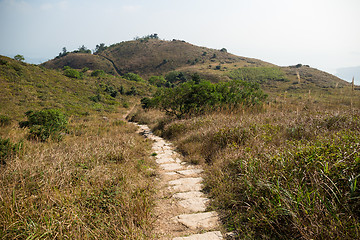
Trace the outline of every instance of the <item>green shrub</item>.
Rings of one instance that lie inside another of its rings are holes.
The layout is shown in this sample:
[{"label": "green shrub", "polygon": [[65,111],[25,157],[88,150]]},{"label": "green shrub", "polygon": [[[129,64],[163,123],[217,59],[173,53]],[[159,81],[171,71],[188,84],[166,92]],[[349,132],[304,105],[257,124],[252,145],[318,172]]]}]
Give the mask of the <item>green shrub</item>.
[{"label": "green shrub", "polygon": [[0,137],[0,165],[2,165],[6,164],[6,162],[17,154],[18,154],[22,146],[22,142],[20,142],[16,144],[12,143],[9,139],[4,139]]},{"label": "green shrub", "polygon": [[64,71],[64,75],[68,77],[73,78],[81,79],[82,77],[82,73],[74,69],[68,68],[70,69],[65,69]]},{"label": "green shrub", "polygon": [[101,100],[101,95],[100,94],[96,94],[98,95],[90,96],[89,98],[91,101],[96,102],[100,102]]},{"label": "green shrub", "polygon": [[267,95],[263,93],[258,84],[237,80],[224,83],[213,84],[207,81],[203,81],[199,80],[199,82],[189,81],[181,84],[173,88],[162,88],[157,91],[151,99],[145,98],[141,101],[144,108],[157,108],[164,111],[169,114],[180,118],[191,115],[197,115],[212,111],[216,111],[220,108],[227,108],[232,109],[243,106],[248,107],[257,105],[266,99]]},{"label": "green shrub", "polygon": [[6,65],[7,63],[7,61],[3,59],[0,59],[0,65]]},{"label": "green shrub", "polygon": [[151,76],[148,81],[149,81],[150,84],[155,86],[160,87],[165,86],[166,82],[165,78],[161,76]]},{"label": "green shrub", "polygon": [[137,74],[133,73],[127,73],[122,76],[123,78],[131,81],[141,82],[145,81]]},{"label": "green shrub", "polygon": [[41,141],[46,141],[50,136],[54,140],[62,140],[62,134],[66,129],[67,124],[67,120],[64,114],[58,110],[52,109],[46,109],[48,110],[35,111],[37,112],[29,111],[26,114],[28,120],[26,121],[20,122],[20,127],[29,127],[30,130],[29,135],[29,139],[33,139]]},{"label": "green shrub", "polygon": [[10,125],[11,121],[9,117],[5,115],[0,115],[0,125],[1,127]]},{"label": "green shrub", "polygon": [[96,70],[92,72],[91,75],[91,76],[96,77],[104,76],[105,74],[106,73],[102,70]]}]

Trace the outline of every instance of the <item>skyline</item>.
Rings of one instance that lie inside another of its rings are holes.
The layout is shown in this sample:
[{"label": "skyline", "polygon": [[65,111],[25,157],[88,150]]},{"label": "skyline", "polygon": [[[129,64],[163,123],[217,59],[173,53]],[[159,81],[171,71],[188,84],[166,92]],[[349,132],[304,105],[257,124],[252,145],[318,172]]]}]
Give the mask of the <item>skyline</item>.
[{"label": "skyline", "polygon": [[[139,0],[106,0],[102,1],[88,0],[0,0],[0,54],[12,57],[18,54],[24,55],[25,61],[37,64],[55,57],[66,47],[68,51],[72,51],[83,45],[92,50],[98,44],[103,43],[109,45],[154,33],[158,34],[160,38],[168,40],[177,39],[184,40],[194,45],[217,49],[226,48],[231,54],[260,59],[281,66],[287,66],[301,63],[334,74],[340,69],[357,69],[360,65],[360,30],[355,26],[360,20],[360,15],[356,13],[360,8],[360,1],[354,0],[305,0],[300,2],[295,0],[224,0],[220,3],[213,0],[171,0],[155,0],[151,1]],[[360,72],[355,78],[356,83],[360,85]]]}]

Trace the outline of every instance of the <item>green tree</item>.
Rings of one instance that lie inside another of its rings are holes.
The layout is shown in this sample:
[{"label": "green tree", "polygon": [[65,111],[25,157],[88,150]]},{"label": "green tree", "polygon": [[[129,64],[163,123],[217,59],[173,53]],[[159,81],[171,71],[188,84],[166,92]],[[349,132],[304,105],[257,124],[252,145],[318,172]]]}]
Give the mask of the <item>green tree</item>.
[{"label": "green tree", "polygon": [[98,44],[100,45],[96,45],[95,52],[95,53],[99,53],[105,50],[106,50],[107,46],[103,43]]},{"label": "green tree", "polygon": [[24,56],[19,54],[18,53],[15,57],[14,55],[14,59],[18,61],[22,61],[21,62],[25,60]]}]

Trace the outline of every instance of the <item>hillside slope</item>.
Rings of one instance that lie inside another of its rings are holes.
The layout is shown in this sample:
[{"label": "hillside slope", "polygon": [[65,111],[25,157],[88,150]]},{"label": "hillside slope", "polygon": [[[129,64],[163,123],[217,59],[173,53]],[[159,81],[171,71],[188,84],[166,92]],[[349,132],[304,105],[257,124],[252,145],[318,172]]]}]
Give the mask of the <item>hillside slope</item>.
[{"label": "hillside slope", "polygon": [[43,67],[24,63],[0,55],[0,87],[1,91],[0,98],[0,114],[8,115],[16,119],[23,117],[25,112],[29,110],[38,110],[44,108],[58,108],[68,113],[77,115],[88,114],[94,111],[98,112],[105,111],[109,112],[114,111],[120,106],[133,98],[132,94],[125,94],[131,91],[132,86],[137,92],[137,94],[147,94],[151,92],[151,87],[143,83],[132,82],[121,78],[110,75],[106,75],[99,77],[91,77],[90,71],[84,73],[81,79],[65,77],[63,71],[55,70],[50,70]]},{"label": "hillside slope", "polygon": [[[140,39],[114,44],[95,55],[89,54],[77,54],[71,53],[64,57],[51,60],[42,64],[44,67],[58,69],[62,68],[67,65],[79,69],[86,67],[94,70],[101,69],[108,73],[117,74],[122,75],[131,72],[138,74],[144,78],[148,78],[153,75],[165,75],[171,71],[180,71],[184,73],[188,76],[198,73],[203,78],[213,82],[228,81],[231,76],[246,80],[252,80],[260,82],[265,90],[272,92],[276,92],[291,91],[291,92],[306,91],[310,89],[321,90],[325,90],[329,88],[341,88],[350,84],[335,76],[308,66],[299,64],[295,66],[281,67],[257,59],[242,57],[228,53],[226,49],[217,50],[196,46],[181,40],[166,41],[155,39]],[[273,75],[273,72],[277,72],[275,78],[266,74]],[[245,75],[238,74],[245,72]],[[300,82],[298,77],[299,72]]]}]

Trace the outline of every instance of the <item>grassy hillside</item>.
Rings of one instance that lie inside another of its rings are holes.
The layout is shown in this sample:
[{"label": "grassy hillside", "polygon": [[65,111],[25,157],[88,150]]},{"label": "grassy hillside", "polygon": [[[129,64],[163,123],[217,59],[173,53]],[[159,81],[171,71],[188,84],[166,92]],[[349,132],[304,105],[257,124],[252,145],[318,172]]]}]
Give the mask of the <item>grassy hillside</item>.
[{"label": "grassy hillside", "polygon": [[[91,71],[86,71],[81,78],[73,78],[65,76],[65,71],[61,70],[50,70],[39,66],[26,64],[6,57],[0,56],[0,86],[2,90],[0,97],[0,114],[8,115],[15,119],[21,118],[25,112],[31,109],[36,110],[44,108],[56,108],[61,109],[69,114],[82,115],[86,115],[96,112],[115,112],[119,107],[128,106],[129,102],[133,101],[134,97],[126,94],[133,86],[140,95],[148,95],[151,91],[151,87],[145,84],[126,80],[119,77],[104,74],[100,76],[96,77],[91,76]],[[111,97],[111,91],[118,91],[115,97]]]},{"label": "grassy hillside", "polygon": [[57,58],[44,63],[43,66],[51,68],[62,68],[67,65],[71,66],[78,69],[85,67],[102,69],[108,73],[112,73],[116,72],[121,75],[131,72],[138,74],[146,79],[153,75],[159,75],[163,76],[172,71],[182,72],[189,80],[193,74],[198,73],[202,78],[213,82],[228,81],[235,78],[240,79],[259,82],[264,90],[272,97],[286,92],[292,94],[297,94],[311,91],[316,92],[320,92],[325,95],[332,94],[332,89],[341,88],[350,84],[332,75],[307,66],[299,64],[295,66],[285,67],[280,67],[270,63],[255,59],[236,56],[227,52],[226,49],[217,50],[193,45],[184,41],[177,40],[169,41],[164,41],[157,39],[142,39],[124,42],[112,45],[97,53],[96,55],[75,53],[68,54],[64,57]]},{"label": "grassy hillside", "polygon": [[[133,103],[139,100],[140,95],[147,96],[151,91],[151,87],[143,83],[134,82],[100,72],[85,71],[81,73],[73,69],[59,70],[51,70],[41,67],[24,63],[0,56],[0,213],[0,239],[152,239],[151,229],[153,221],[152,212],[154,197],[154,163],[150,157],[151,152],[150,143],[136,133],[136,127],[123,121],[122,117]],[[49,114],[39,120],[32,118],[37,125],[20,128],[19,121],[25,119],[25,112],[32,110],[57,109],[66,114],[53,120]],[[57,138],[38,139],[34,133],[45,135],[58,124],[57,120],[61,120],[61,128]],[[47,127],[41,126],[44,120]]]},{"label": "grassy hillside", "polygon": [[78,69],[82,69],[86,67],[90,69],[91,70],[95,70],[100,69],[104,71],[109,74],[116,75],[118,75],[116,70],[111,62],[105,58],[87,53],[70,53],[65,56],[56,58],[50,61],[48,61],[42,64],[43,67],[50,69],[61,69],[65,66],[70,66],[71,68]]}]

